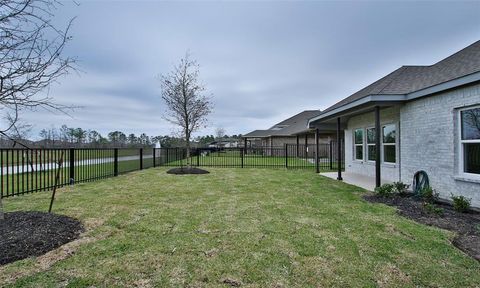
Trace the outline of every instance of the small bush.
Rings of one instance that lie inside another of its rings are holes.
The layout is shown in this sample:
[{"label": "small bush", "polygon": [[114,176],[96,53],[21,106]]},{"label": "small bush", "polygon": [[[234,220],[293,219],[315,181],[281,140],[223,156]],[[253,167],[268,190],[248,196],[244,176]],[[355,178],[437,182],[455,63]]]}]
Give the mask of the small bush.
[{"label": "small bush", "polygon": [[433,203],[438,200],[438,194],[435,190],[430,187],[426,187],[421,190],[420,189],[419,195],[425,202],[429,203]]},{"label": "small bush", "polygon": [[456,196],[452,194],[451,197],[451,198],[453,202],[453,206],[456,211],[464,213],[465,212],[469,210],[471,203],[471,199],[467,198],[463,196]]},{"label": "small bush", "polygon": [[407,189],[411,186],[406,184],[405,184],[402,182],[395,182],[393,183],[395,190],[395,192],[399,194],[400,195],[406,195],[407,193]]},{"label": "small bush", "polygon": [[440,216],[441,214],[442,216],[444,211],[443,208],[437,207],[434,204],[430,203],[424,203],[424,207],[427,212],[431,214],[435,214]]},{"label": "small bush", "polygon": [[389,197],[393,196],[394,192],[395,192],[394,189],[395,188],[393,184],[384,184],[379,187],[376,187],[374,191],[378,196],[383,197]]}]

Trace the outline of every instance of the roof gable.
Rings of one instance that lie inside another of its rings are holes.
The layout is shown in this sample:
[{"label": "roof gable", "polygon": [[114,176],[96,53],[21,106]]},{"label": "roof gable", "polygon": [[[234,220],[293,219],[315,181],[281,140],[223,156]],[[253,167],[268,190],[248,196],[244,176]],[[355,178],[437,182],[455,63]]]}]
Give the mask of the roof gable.
[{"label": "roof gable", "polygon": [[446,58],[430,66],[403,66],[382,78],[364,88],[324,110],[325,113],[365,97],[373,95],[403,95],[415,92],[421,90],[446,82],[472,74],[480,71],[480,41],[478,41]]},{"label": "roof gable", "polygon": [[321,110],[306,110],[299,113],[276,124],[270,128],[266,130],[255,130],[247,134],[243,135],[243,137],[248,137],[253,138],[257,137],[259,138],[263,137],[278,136],[288,136],[307,131],[309,130],[308,125],[308,121],[312,118],[317,116],[321,114]]}]

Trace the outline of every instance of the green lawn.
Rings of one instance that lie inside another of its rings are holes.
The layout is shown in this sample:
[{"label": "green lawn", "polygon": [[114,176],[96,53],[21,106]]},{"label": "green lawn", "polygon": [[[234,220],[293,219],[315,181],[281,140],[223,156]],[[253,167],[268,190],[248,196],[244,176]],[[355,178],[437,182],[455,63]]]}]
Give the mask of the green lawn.
[{"label": "green lawn", "polygon": [[[17,174],[12,175],[10,170],[8,177],[5,172],[0,179],[0,187],[3,183],[3,195],[13,195],[19,191],[31,191],[54,186],[56,171],[50,165],[50,170],[46,170],[38,172],[21,173],[21,168],[18,169]],[[289,169],[314,169],[316,165],[307,159],[292,157],[282,157],[251,155],[246,155],[243,160],[243,166],[246,168],[258,167],[269,168],[285,168],[287,165]],[[234,154],[234,150],[227,153],[212,153],[207,156],[195,156],[191,157],[191,162],[194,166],[205,167],[242,167],[242,160],[239,154]],[[82,165],[75,166],[75,181],[80,182],[102,177],[108,177],[114,175],[114,162],[100,164]],[[174,161],[175,156],[172,152],[168,158],[164,155],[156,158],[156,165],[161,166],[160,164],[171,167],[184,166],[188,163],[185,159]],[[134,171],[140,169],[140,164],[139,160],[118,161],[118,172],[121,173]],[[64,167],[60,175],[59,183],[70,184],[70,172],[69,167]],[[153,158],[144,157],[143,162],[143,168],[148,168],[153,167]],[[328,161],[324,161],[320,166],[321,171],[330,171]],[[336,169],[336,162],[334,162],[331,168]],[[94,158],[83,158],[80,160],[92,159]],[[168,159],[169,163],[165,163]]]},{"label": "green lawn", "polygon": [[[315,168],[315,164],[312,159],[306,159],[298,157],[289,157],[267,156],[249,154],[243,157],[243,166],[247,168],[262,167],[293,168],[308,168],[313,169]],[[225,153],[212,153],[207,156],[200,155],[191,157],[191,162],[194,166],[205,167],[242,167],[242,159],[238,151],[230,151]],[[320,169],[324,171],[330,170],[328,159],[321,159]],[[171,161],[168,166],[177,166],[186,164],[186,159],[175,161]],[[337,163],[333,161],[332,166],[333,170],[337,169]]]},{"label": "green lawn", "polygon": [[[3,189],[4,195],[11,195],[19,191],[29,191],[46,187],[53,187],[55,184],[56,169],[35,172],[13,174],[7,176],[5,173],[0,182],[3,184]],[[114,175],[114,166],[113,161],[109,163],[105,163],[92,165],[83,165],[75,166],[75,177],[77,182],[85,181],[89,179],[103,177],[108,177]],[[118,172],[122,173],[139,170],[140,165],[138,160],[131,160],[127,161],[118,161]],[[69,167],[64,167],[59,175],[59,183],[64,183],[68,184],[70,181]],[[143,164],[145,168],[153,166],[153,159],[149,158],[144,160]]]},{"label": "green lawn", "polygon": [[[54,208],[55,212],[79,218],[88,229],[82,239],[46,256],[21,261],[0,267],[0,286],[37,287],[109,287],[113,286],[168,287],[228,287],[224,282],[239,282],[244,287],[371,287],[375,286],[388,287],[476,287],[480,282],[480,264],[451,245],[452,233],[413,222],[396,214],[395,209],[381,204],[367,203],[361,199],[361,189],[319,176],[309,171],[276,169],[241,169],[211,168],[209,175],[178,176],[166,174],[166,168],[155,168],[90,183],[80,184],[60,190]],[[37,193],[31,195],[4,199],[6,210],[47,210],[50,193]]]}]

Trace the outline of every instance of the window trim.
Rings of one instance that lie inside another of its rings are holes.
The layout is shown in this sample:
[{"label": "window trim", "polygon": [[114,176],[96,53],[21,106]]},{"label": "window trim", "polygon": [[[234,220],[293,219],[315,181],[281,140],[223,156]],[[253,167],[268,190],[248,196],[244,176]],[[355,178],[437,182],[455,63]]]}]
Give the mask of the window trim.
[{"label": "window trim", "polygon": [[458,153],[457,158],[458,156],[458,169],[459,175],[465,178],[469,179],[480,180],[480,174],[471,173],[465,172],[464,167],[464,144],[473,143],[480,143],[480,139],[468,140],[463,140],[462,137],[462,116],[461,118],[462,111],[476,109],[480,108],[480,105],[473,105],[475,106],[464,107],[460,109],[457,109],[457,124],[458,122],[457,133]]},{"label": "window trim", "polygon": [[[365,129],[363,128],[354,128],[353,131],[353,160],[356,161],[363,162],[365,159],[365,153],[364,149],[365,139]],[[356,141],[356,133],[358,130],[362,131],[362,142],[361,144],[357,144]],[[357,148],[358,146],[362,147],[362,158],[360,159],[357,158]]]},{"label": "window trim", "polygon": [[[365,142],[367,147],[366,148],[366,161],[371,162],[369,163],[374,163],[377,161],[375,160],[370,160],[369,157],[369,146],[373,146],[376,147],[376,145],[375,141],[372,143],[368,143],[368,130],[373,129],[375,129],[375,127],[371,126],[373,127],[366,127],[365,132],[366,130],[365,137],[366,135],[366,140]],[[381,147],[380,147],[381,149],[383,148]],[[376,134],[376,131],[375,132]]]},{"label": "window trim", "polygon": [[[396,123],[392,123],[391,122],[387,123],[383,123],[381,126],[381,138],[382,136],[381,143],[381,157],[382,163],[389,165],[396,165],[398,160],[397,149],[397,143],[398,135],[397,137],[398,126]],[[384,127],[386,126],[394,126],[395,132],[395,142],[393,143],[385,143],[384,140]],[[395,162],[389,162],[385,161],[384,157],[384,153],[385,149],[383,148],[386,146],[394,146],[395,148]]]}]

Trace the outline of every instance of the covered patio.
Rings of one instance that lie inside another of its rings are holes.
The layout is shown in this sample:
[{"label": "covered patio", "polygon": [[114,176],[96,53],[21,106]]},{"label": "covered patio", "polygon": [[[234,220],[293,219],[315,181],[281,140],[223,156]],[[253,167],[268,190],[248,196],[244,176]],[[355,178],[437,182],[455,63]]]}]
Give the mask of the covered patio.
[{"label": "covered patio", "polygon": [[[339,160],[343,155],[345,167],[337,167],[338,171],[334,172],[322,173],[321,175],[334,179],[340,180],[363,188],[372,191],[383,184],[395,181],[399,181],[400,157],[398,148],[399,146],[399,140],[394,129],[395,158],[392,163],[385,163],[384,154],[383,131],[387,124],[398,122],[398,108],[399,101],[396,97],[392,97],[387,100],[382,97],[378,98],[371,98],[366,101],[362,101],[348,105],[344,105],[338,104],[328,109],[322,114],[309,120],[309,127],[321,130],[327,127],[336,129],[338,139],[345,138],[343,150],[335,151]],[[368,145],[366,133],[361,136],[361,143],[360,157],[354,153],[355,149],[354,138],[353,132],[357,127],[361,127],[362,131],[367,129],[371,131],[379,131],[379,133],[373,132],[368,139]],[[367,157],[367,150],[372,153]]]},{"label": "covered patio", "polygon": [[[364,175],[348,172],[343,172],[342,175],[343,182],[353,185],[357,186],[370,191],[374,191],[374,190],[376,186],[376,181],[375,177],[369,177]],[[337,179],[339,173],[335,172],[325,172],[323,173],[319,173],[320,175],[333,179]],[[383,179],[381,179],[381,183],[386,184],[386,183],[390,184],[393,182]]]}]

